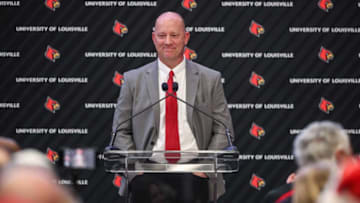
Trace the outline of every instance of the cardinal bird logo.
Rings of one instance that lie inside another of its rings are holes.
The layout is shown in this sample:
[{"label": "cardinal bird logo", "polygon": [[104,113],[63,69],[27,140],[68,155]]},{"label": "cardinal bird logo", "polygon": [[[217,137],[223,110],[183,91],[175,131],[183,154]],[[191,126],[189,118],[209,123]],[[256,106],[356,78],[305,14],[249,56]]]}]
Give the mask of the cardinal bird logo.
[{"label": "cardinal bird logo", "polygon": [[53,113],[57,113],[55,112],[60,109],[60,105],[59,102],[58,102],[50,97],[48,96],[46,101],[45,104],[45,108],[49,111]]},{"label": "cardinal bird logo", "polygon": [[186,59],[191,60],[193,60],[197,59],[197,55],[195,51],[187,47],[185,47],[184,55]]},{"label": "cardinal bird logo", "polygon": [[263,77],[254,72],[253,71],[249,80],[250,84],[258,88],[259,88],[266,83],[265,82],[265,81]]},{"label": "cardinal bird logo", "polygon": [[331,102],[326,99],[322,97],[320,102],[319,105],[319,109],[324,112],[328,114],[331,112],[329,111],[333,111],[335,107],[334,106],[332,103],[333,102]]},{"label": "cardinal bird logo", "polygon": [[332,60],[334,59],[334,54],[329,50],[323,47],[321,47],[319,53],[319,58],[323,61],[327,63],[331,62],[329,61]]},{"label": "cardinal bird logo", "polygon": [[59,159],[59,154],[55,151],[50,148],[47,148],[47,157],[54,165]]},{"label": "cardinal bird logo", "polygon": [[114,177],[113,181],[113,185],[119,188],[120,188],[121,184],[122,178],[120,175],[116,174]]},{"label": "cardinal bird logo", "polygon": [[58,8],[60,7],[60,1],[58,0],[45,0],[45,3],[46,7],[53,11],[54,11]]},{"label": "cardinal bird logo", "polygon": [[124,79],[123,74],[122,76],[119,72],[115,71],[115,74],[113,78],[113,83],[118,86],[121,87],[121,86],[124,82]]},{"label": "cardinal bird logo", "polygon": [[263,137],[265,134],[265,130],[260,126],[253,122],[249,132],[251,133],[249,134],[256,138],[260,140],[262,136]]},{"label": "cardinal bird logo", "polygon": [[182,3],[182,7],[186,9],[186,10],[193,11],[191,10],[197,7],[197,4],[195,0],[183,0]]},{"label": "cardinal bird logo", "polygon": [[121,37],[122,37],[126,34],[128,33],[128,29],[126,25],[122,23],[121,23],[117,20],[115,20],[113,28],[113,32],[117,35]]},{"label": "cardinal bird logo", "polygon": [[255,174],[252,174],[251,180],[250,181],[250,185],[256,189],[260,191],[263,187],[265,187],[266,184],[263,178],[260,177]]},{"label": "cardinal bird logo", "polygon": [[319,8],[327,12],[334,7],[334,5],[332,1],[330,0],[319,0],[318,4]]},{"label": "cardinal bird logo", "polygon": [[57,50],[53,48],[49,45],[48,45],[45,53],[45,57],[49,60],[53,62],[54,62],[58,59],[60,58],[60,52]]},{"label": "cardinal bird logo", "polygon": [[250,33],[256,36],[256,37],[260,37],[261,35],[265,33],[265,30],[263,26],[253,20],[252,20],[251,24],[249,28]]}]

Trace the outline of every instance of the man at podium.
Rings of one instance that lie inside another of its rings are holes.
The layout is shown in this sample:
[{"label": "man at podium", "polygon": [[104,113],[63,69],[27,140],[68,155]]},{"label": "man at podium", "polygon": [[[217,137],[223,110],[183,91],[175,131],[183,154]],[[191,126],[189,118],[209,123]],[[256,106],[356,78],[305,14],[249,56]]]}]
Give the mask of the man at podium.
[{"label": "man at podium", "polygon": [[[221,80],[221,76],[219,72],[188,60],[184,56],[184,50],[190,38],[190,33],[186,32],[183,18],[176,12],[164,12],[156,20],[152,37],[158,56],[157,60],[136,69],[124,73],[124,82],[121,89],[114,115],[113,130],[116,134],[113,141],[114,145],[121,150],[142,150],[165,151],[173,150],[180,151],[213,150],[222,150],[228,146],[226,131],[233,135],[233,130],[231,118],[227,105]],[[213,190],[211,181],[217,181],[217,198],[225,192],[224,182],[220,174],[216,180],[212,180],[211,174],[200,173],[186,174],[160,173],[162,174],[140,174],[130,178],[130,188],[132,202],[208,202]],[[171,157],[163,157],[169,163],[181,163],[181,156],[176,154]],[[206,117],[200,110],[213,117]]]}]

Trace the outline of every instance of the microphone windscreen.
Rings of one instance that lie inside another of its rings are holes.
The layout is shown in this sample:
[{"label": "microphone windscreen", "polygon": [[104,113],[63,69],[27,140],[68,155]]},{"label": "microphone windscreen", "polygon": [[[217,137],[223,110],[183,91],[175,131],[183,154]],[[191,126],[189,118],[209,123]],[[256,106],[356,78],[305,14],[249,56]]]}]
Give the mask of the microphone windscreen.
[{"label": "microphone windscreen", "polygon": [[173,84],[173,91],[176,92],[177,91],[179,87],[178,88],[178,84],[179,83],[175,82]]},{"label": "microphone windscreen", "polygon": [[168,86],[167,83],[163,82],[165,83],[162,83],[162,89],[163,91],[167,91],[168,90]]}]

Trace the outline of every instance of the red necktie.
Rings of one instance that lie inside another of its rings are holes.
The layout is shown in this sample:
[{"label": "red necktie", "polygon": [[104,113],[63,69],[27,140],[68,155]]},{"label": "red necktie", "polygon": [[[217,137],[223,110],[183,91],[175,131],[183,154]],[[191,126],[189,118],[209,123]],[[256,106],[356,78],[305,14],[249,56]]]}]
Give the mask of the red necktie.
[{"label": "red necktie", "polygon": [[[178,109],[177,102],[176,98],[169,96],[166,100],[166,105],[165,120],[166,124],[165,131],[165,149],[166,151],[171,150],[180,150],[179,132],[178,129]],[[176,97],[176,92],[173,91],[173,80],[174,72],[170,70],[169,76],[168,83],[167,81],[168,87],[168,91],[166,95],[172,94]],[[181,154],[177,153],[170,153],[172,154],[167,153],[166,158],[169,163],[176,163],[179,159]]]}]

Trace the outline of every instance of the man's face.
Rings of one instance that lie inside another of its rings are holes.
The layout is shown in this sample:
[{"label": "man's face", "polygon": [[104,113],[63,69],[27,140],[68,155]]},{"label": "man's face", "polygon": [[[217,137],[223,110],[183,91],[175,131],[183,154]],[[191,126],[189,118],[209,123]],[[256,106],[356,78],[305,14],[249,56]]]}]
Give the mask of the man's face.
[{"label": "man's face", "polygon": [[153,42],[157,51],[158,55],[161,61],[167,65],[171,64],[176,65],[181,62],[183,58],[184,48],[188,42],[190,34],[184,30],[184,25],[182,21],[178,16],[170,15],[166,15],[164,16],[160,16],[155,25],[155,30],[152,35]]}]

